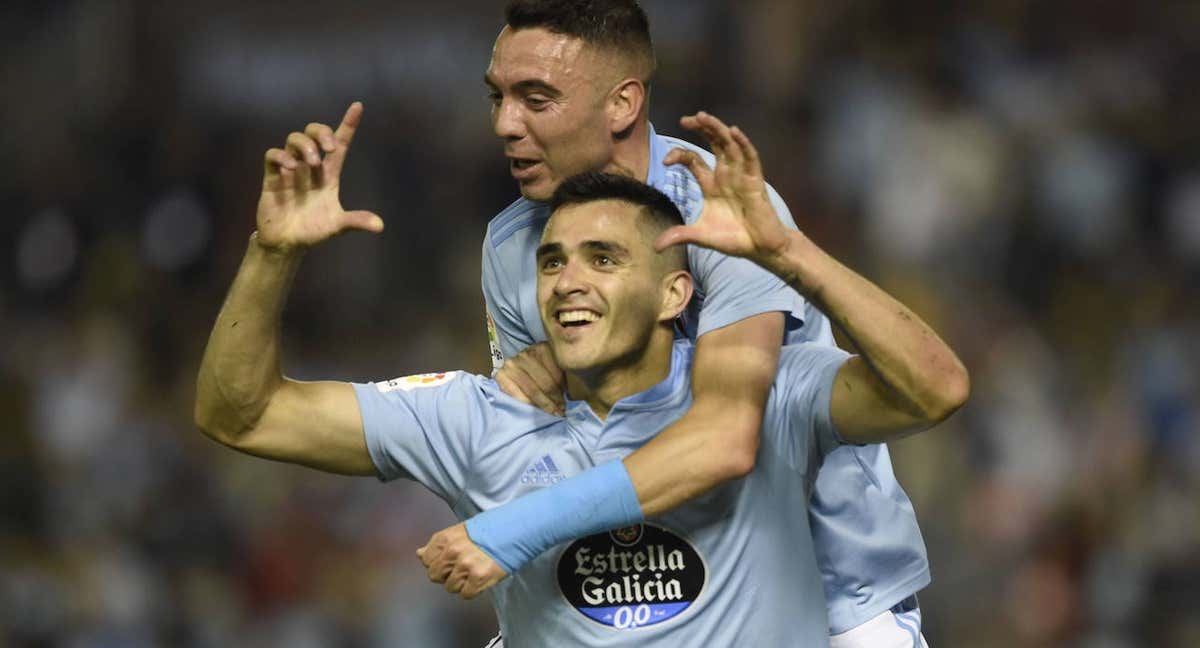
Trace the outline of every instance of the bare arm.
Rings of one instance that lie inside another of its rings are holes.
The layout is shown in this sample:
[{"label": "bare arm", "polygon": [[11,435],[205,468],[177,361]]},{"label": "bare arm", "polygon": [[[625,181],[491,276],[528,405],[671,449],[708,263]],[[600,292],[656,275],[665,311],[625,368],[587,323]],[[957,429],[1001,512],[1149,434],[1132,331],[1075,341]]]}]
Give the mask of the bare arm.
[{"label": "bare arm", "polygon": [[952,414],[969,397],[969,375],[952,350],[908,308],[865,279],[831,258],[802,233],[782,228],[767,197],[757,152],[746,136],[735,127],[731,129],[712,116],[702,113],[690,119],[701,127],[717,149],[725,152],[715,173],[692,151],[674,150],[666,160],[686,163],[703,186],[707,205],[696,224],[669,229],[658,241],[659,248],[688,241],[751,259],[781,277],[828,315],[862,353],[849,361],[838,371],[831,402],[832,417],[840,433],[850,441],[865,443],[881,441],[928,428]]},{"label": "bare arm", "polygon": [[765,313],[710,332],[699,339],[693,362],[693,404],[686,414],[624,460],[644,515],[651,517],[671,509],[726,481],[744,476],[754,468],[764,407],[776,371],[783,333],[783,314]]},{"label": "bare arm", "polygon": [[349,383],[301,382],[284,378],[280,368],[280,318],[291,283],[306,249],[349,228],[381,231],[383,221],[369,212],[347,212],[341,207],[337,192],[341,168],[362,112],[361,104],[352,105],[336,132],[321,124],[310,124],[304,133],[291,133],[285,149],[272,149],[265,155],[263,191],[257,214],[258,231],[253,235],[245,257],[211,333],[198,376],[195,421],[204,433],[227,446],[262,457],[301,464],[333,472],[367,475],[375,471],[366,448],[356,397]]}]

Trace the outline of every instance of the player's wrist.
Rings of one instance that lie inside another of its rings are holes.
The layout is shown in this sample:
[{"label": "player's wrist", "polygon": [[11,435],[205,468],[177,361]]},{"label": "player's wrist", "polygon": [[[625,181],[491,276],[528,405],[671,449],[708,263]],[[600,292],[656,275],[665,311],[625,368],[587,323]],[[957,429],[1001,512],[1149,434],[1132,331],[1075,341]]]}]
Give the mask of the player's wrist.
[{"label": "player's wrist", "polygon": [[802,232],[790,230],[785,234],[785,242],[758,263],[765,268],[774,273],[807,298],[813,298],[821,293],[821,284],[817,268],[821,259],[828,256],[806,236]]},{"label": "player's wrist", "polygon": [[286,243],[263,238],[259,230],[255,230],[250,237],[250,246],[254,249],[271,258],[288,261],[301,259],[307,251],[308,246],[291,243]]}]

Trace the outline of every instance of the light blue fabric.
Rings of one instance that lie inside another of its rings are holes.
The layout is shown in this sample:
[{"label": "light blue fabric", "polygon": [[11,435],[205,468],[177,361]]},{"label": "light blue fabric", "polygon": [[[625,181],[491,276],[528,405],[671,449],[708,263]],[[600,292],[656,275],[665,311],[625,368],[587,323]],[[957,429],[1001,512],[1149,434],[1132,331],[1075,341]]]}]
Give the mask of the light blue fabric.
[{"label": "light blue fabric", "polygon": [[[823,592],[807,516],[779,514],[804,509],[821,459],[841,443],[828,413],[833,380],[848,354],[827,346],[804,344],[783,349],[777,380],[768,400],[756,469],[751,475],[724,485],[640,526],[559,545],[543,553],[491,590],[506,643],[513,646],[762,646],[827,646],[828,634]],[[566,418],[554,418],[504,395],[491,379],[459,373],[409,389],[395,388],[419,380],[355,385],[370,454],[382,479],[414,478],[447,501],[461,520],[590,469],[630,454],[690,408],[691,342],[677,341],[669,376],[655,387],[617,402],[602,423],[583,402],[569,401]]]},{"label": "light blue fabric", "polygon": [[[827,457],[817,479],[809,513],[826,595],[831,632],[842,633],[876,616],[931,582],[926,550],[911,502],[895,478],[886,444],[838,448]],[[705,333],[761,313],[779,311],[788,314],[785,345],[811,341],[833,346],[834,342],[829,320],[779,279],[750,262],[689,245],[689,268],[697,280],[696,295],[685,316],[685,331],[693,340]],[[545,205],[521,198],[490,222],[483,246],[482,285],[487,307],[495,324],[500,351],[510,358],[532,343],[546,340],[537,309],[535,251],[550,211]],[[696,151],[712,165],[713,155],[683,140],[659,135],[651,130],[649,184],[664,192],[680,209],[687,223],[695,222],[704,203],[698,184],[685,166],[663,166],[662,161],[672,148],[681,147]],[[795,229],[789,210],[773,188],[767,187],[770,199],[785,224]]]},{"label": "light blue fabric", "polygon": [[566,541],[612,529],[637,524],[645,519],[628,473],[621,461],[610,461],[562,482],[557,488],[537,490],[498,508],[482,512],[467,520],[466,529],[471,540],[511,574],[549,548]]}]

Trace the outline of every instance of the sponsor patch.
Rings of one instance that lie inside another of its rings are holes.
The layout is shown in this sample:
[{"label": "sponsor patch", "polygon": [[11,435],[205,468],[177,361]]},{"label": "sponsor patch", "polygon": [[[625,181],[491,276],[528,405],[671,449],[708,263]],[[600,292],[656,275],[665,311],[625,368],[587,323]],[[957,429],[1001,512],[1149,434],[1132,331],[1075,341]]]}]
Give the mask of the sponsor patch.
[{"label": "sponsor patch", "polygon": [[384,382],[374,383],[381,394],[397,390],[410,391],[419,388],[433,387],[453,380],[460,373],[457,371],[448,371],[450,372],[429,373],[400,377]]},{"label": "sponsor patch", "polygon": [[559,558],[556,575],[560,591],[569,604],[590,620],[615,629],[629,630],[661,623],[681,614],[699,598],[707,581],[707,567],[697,551],[687,540],[670,530],[650,524],[640,524],[582,538],[569,545]]},{"label": "sponsor patch", "polygon": [[487,332],[493,369],[493,374],[503,366],[505,359],[500,347],[497,333],[493,318],[489,311],[485,311],[486,315]]}]

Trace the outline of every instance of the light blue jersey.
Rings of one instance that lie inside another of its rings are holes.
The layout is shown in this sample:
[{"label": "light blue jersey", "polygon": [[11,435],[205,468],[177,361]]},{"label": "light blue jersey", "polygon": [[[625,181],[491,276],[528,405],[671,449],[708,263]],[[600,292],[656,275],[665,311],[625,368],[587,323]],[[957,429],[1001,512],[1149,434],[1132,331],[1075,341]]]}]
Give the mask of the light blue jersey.
[{"label": "light blue jersey", "polygon": [[[752,646],[764,648],[829,645],[822,586],[807,516],[779,514],[805,508],[822,458],[841,443],[828,413],[833,380],[848,354],[830,346],[801,344],[785,348],[767,404],[756,471],[645,523],[564,543],[542,554],[491,590],[505,641],[508,646]],[[691,342],[676,341],[669,376],[653,388],[618,401],[602,423],[584,402],[569,402],[565,419],[552,416],[505,395],[491,379],[454,372],[355,386],[370,454],[382,479],[409,478],[420,482],[448,503],[461,520],[603,463],[629,455],[690,408]]]},{"label": "light blue jersey", "polygon": [[[931,582],[926,551],[911,503],[895,478],[886,444],[840,448],[827,458],[818,478],[810,512],[812,529],[825,588],[831,633],[844,632],[879,615]],[[536,301],[536,249],[550,212],[547,205],[521,198],[490,221],[483,246],[482,283],[487,307],[493,359],[496,365],[534,343],[546,340]],[[695,246],[688,246],[689,269],[696,278],[696,294],[685,316],[685,330],[693,341],[705,333],[761,313],[781,311],[787,314],[786,345],[807,341],[834,345],[829,320],[777,277],[749,261]],[[700,153],[711,166],[716,162],[712,154],[683,140],[657,135],[651,126],[649,184],[666,194],[679,208],[687,224],[695,222],[701,213],[703,198],[698,183],[684,165],[665,166],[661,163],[671,149],[681,147]],[[768,185],[769,198],[786,227],[797,228],[778,193]]]}]

